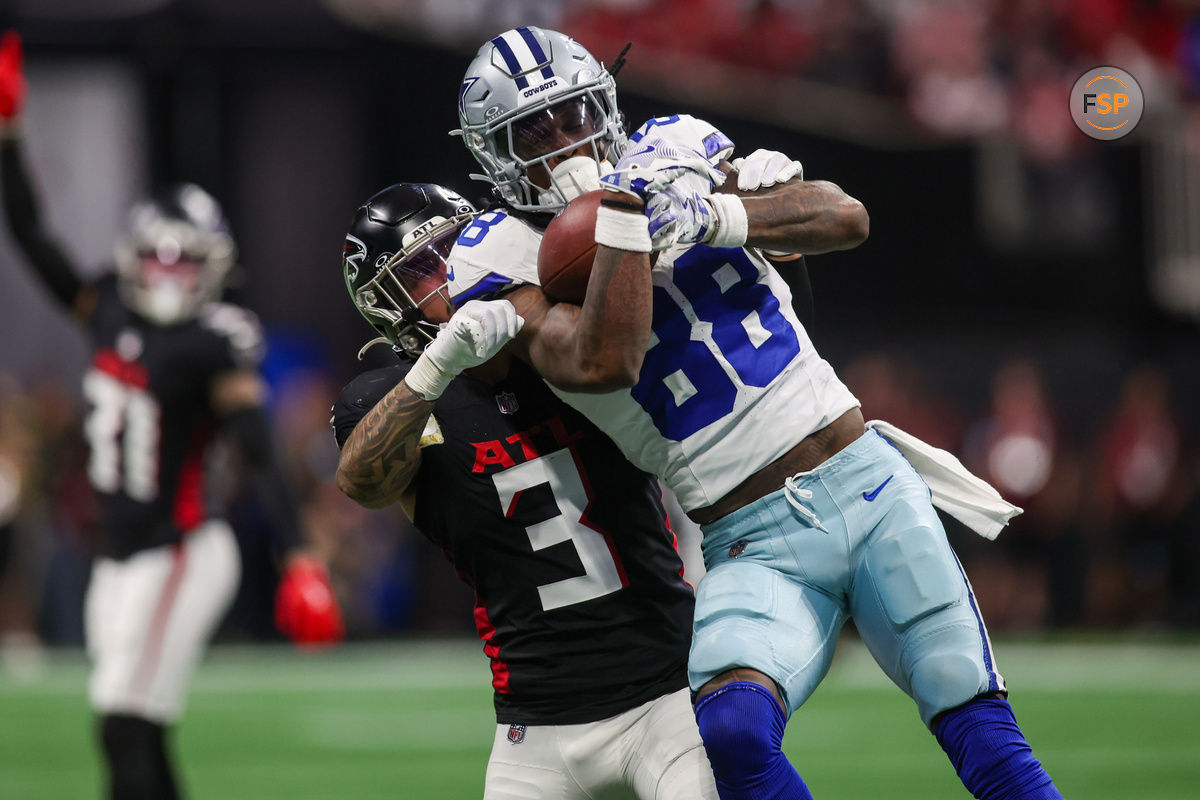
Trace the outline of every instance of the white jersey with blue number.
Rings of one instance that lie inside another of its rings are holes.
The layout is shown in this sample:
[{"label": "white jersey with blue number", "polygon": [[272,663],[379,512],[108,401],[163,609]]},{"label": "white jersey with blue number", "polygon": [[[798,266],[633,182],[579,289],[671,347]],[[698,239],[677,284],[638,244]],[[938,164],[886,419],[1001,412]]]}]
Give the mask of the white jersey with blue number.
[{"label": "white jersey with blue number", "polygon": [[[816,350],[792,309],[788,286],[757,249],[689,245],[663,251],[653,269],[653,331],[636,386],[607,394],[582,394],[553,390],[602,429],[633,464],[660,477],[688,512],[714,504],[749,477],[790,450],[805,437],[860,404]],[[462,233],[451,254],[450,295],[457,305],[517,284],[538,284],[536,263],[541,231],[498,210],[479,217]],[[667,128],[673,118],[661,118],[644,126]],[[701,129],[688,117],[687,135]]]},{"label": "white jersey with blue number", "polygon": [[683,508],[689,511],[714,504],[747,478],[788,451],[807,435],[825,426],[859,403],[819,355],[791,308],[791,295],[784,281],[755,249],[695,247],[664,252],[653,270],[653,331],[637,385],[626,391],[604,395],[555,392],[590,418],[616,442],[632,463],[656,474],[676,493]]},{"label": "white jersey with blue number", "polygon": [[543,231],[501,209],[484,213],[472,221],[459,236],[447,260],[447,274],[450,296],[457,306],[473,299],[485,298],[512,286],[522,284],[540,285],[537,273],[537,257]]}]

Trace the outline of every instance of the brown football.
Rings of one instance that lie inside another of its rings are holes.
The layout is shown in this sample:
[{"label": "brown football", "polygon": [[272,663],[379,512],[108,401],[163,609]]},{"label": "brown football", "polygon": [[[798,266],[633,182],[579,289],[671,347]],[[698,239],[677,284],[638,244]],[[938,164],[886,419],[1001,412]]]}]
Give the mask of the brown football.
[{"label": "brown football", "polygon": [[586,290],[596,251],[595,234],[596,216],[603,190],[595,190],[575,198],[550,222],[542,238],[538,255],[538,274],[543,290],[553,299],[566,302],[582,303]]}]

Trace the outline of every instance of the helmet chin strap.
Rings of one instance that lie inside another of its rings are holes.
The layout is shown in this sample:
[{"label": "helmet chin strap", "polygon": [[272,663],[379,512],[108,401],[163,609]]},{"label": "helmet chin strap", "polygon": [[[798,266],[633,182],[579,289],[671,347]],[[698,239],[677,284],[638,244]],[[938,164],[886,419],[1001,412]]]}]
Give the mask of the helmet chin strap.
[{"label": "helmet chin strap", "polygon": [[357,359],[361,361],[369,349],[378,344],[393,345],[392,341],[388,338],[383,336],[379,336],[367,342],[358,352]]},{"label": "helmet chin strap", "polygon": [[606,161],[597,162],[595,158],[581,155],[569,158],[559,163],[551,173],[552,188],[539,190],[539,205],[553,207],[558,207],[560,194],[563,200],[567,203],[588,192],[600,189],[600,179],[614,168]]}]

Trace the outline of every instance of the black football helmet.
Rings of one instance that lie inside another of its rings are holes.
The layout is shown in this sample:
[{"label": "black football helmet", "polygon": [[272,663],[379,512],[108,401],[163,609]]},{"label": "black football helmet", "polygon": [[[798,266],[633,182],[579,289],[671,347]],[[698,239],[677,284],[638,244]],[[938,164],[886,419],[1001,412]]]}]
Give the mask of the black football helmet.
[{"label": "black football helmet", "polygon": [[344,243],[342,270],[347,289],[356,307],[381,336],[362,347],[359,357],[373,344],[386,342],[410,355],[418,355],[437,333],[439,326],[426,320],[422,311],[423,304],[438,296],[448,304],[446,259],[459,233],[477,215],[474,206],[456,192],[438,185],[423,183],[398,183],[378,192],[357,209]]},{"label": "black football helmet", "polygon": [[157,324],[170,325],[195,317],[204,305],[219,298],[227,276],[236,259],[236,247],[221,207],[209,193],[195,184],[185,183],[172,186],[155,196],[136,203],[129,212],[128,231],[115,244],[115,262],[122,299],[138,313]]}]

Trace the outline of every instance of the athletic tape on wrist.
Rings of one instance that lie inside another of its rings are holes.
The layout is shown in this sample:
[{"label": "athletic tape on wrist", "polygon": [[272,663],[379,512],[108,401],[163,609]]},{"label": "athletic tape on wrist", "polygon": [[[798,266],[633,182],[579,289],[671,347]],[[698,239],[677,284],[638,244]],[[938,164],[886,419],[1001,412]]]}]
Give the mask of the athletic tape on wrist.
[{"label": "athletic tape on wrist", "polygon": [[595,243],[626,251],[650,253],[652,249],[650,235],[648,230],[649,220],[644,214],[619,211],[601,206],[597,211],[595,234]]},{"label": "athletic tape on wrist", "polygon": [[455,376],[446,372],[436,365],[426,354],[422,354],[413,365],[404,379],[410,390],[416,395],[427,401],[431,402],[440,397]]},{"label": "athletic tape on wrist", "polygon": [[716,193],[708,197],[718,220],[718,224],[711,240],[707,243],[714,247],[740,247],[746,244],[748,233],[748,220],[746,210],[741,198],[735,195]]}]

